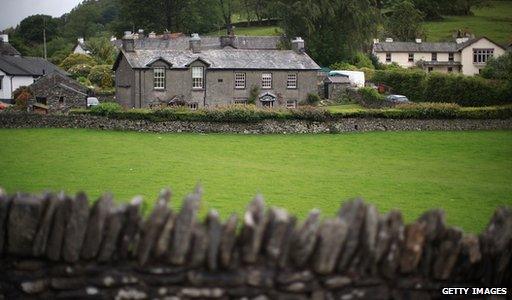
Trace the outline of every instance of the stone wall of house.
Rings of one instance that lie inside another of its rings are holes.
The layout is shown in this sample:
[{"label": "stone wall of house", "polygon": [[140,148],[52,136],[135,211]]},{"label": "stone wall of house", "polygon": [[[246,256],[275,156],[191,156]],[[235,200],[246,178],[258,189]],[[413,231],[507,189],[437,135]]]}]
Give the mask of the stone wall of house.
[{"label": "stone wall of house", "polygon": [[112,130],[170,133],[188,132],[211,133],[271,134],[314,133],[332,133],[355,132],[384,131],[407,131],[472,130],[512,130],[512,119],[497,119],[481,120],[459,119],[448,120],[434,119],[427,120],[417,119],[391,119],[369,118],[349,118],[336,121],[320,122],[293,120],[280,121],[270,120],[253,123],[227,123],[172,121],[166,122],[154,122],[142,120],[119,120],[102,117],[83,115],[50,115],[44,116],[27,113],[0,113],[0,128],[84,128],[89,129]]},{"label": "stone wall of house", "polygon": [[314,209],[305,220],[299,220],[280,208],[266,208],[262,196],[256,196],[248,206],[244,216],[233,215],[222,221],[216,211],[210,211],[204,219],[197,217],[202,191],[197,189],[186,197],[179,212],[169,208],[170,190],[162,191],[149,215],[145,219],[141,213],[142,198],[136,197],[127,205],[116,205],[111,195],[105,194],[91,206],[86,195],[80,192],[76,196],[53,194],[33,195],[20,193],[8,196],[0,190],[0,299],[387,299],[423,299],[440,298],[444,287],[483,287],[506,288],[512,286],[512,209],[504,207],[496,210],[487,228],[480,235],[468,234],[446,224],[444,213],[439,210],[427,211],[411,224],[405,224],[399,210],[380,215],[375,207],[358,199],[345,202],[333,218],[324,218]]}]

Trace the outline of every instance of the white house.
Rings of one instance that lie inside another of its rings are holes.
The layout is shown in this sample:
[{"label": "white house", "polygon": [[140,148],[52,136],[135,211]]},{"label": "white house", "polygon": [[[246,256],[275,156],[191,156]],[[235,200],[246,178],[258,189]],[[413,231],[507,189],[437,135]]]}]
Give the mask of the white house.
[{"label": "white house", "polygon": [[89,56],[91,52],[88,49],[85,43],[85,42],[84,38],[78,38],[77,41],[77,43],[73,49],[73,53],[78,54],[82,54],[87,55]]},{"label": "white house", "polygon": [[[2,35],[2,39],[0,41],[0,63],[0,101],[11,103],[13,98],[13,92],[18,88],[22,86],[29,86],[37,79],[47,74],[57,72],[68,75],[68,74],[43,58],[31,57],[22,57],[12,46],[8,44],[8,38],[6,35]],[[3,49],[11,49],[9,52],[1,50]]]},{"label": "white house", "polygon": [[438,43],[424,42],[419,38],[414,42],[398,42],[391,39],[387,39],[383,42],[375,40],[373,46],[373,52],[381,63],[386,64],[395,63],[402,67],[406,68],[418,66],[429,72],[434,71],[446,73],[455,72],[461,73],[465,75],[472,75],[479,74],[481,69],[485,67],[487,60],[491,57],[498,57],[505,53],[505,48],[485,37],[478,38],[458,38],[452,42],[436,42]]}]

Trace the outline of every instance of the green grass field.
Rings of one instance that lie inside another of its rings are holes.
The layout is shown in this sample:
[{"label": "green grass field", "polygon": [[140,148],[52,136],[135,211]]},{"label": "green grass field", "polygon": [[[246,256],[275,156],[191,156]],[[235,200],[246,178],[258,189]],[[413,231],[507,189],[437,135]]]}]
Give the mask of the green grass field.
[{"label": "green grass field", "polygon": [[473,232],[483,229],[495,208],[502,204],[512,205],[512,132],[391,132],[333,135],[272,135],[158,134],[61,129],[42,129],[14,130],[0,129],[0,184],[10,192],[18,191],[39,192],[48,188],[57,191],[62,189],[72,193],[83,189],[95,198],[103,191],[112,191],[119,201],[126,201],[136,194],[143,195],[150,205],[162,187],[171,186],[176,196],[173,205],[180,206],[182,197],[200,180],[205,190],[203,213],[210,208],[218,209],[224,218],[231,212],[241,213],[255,193],[261,192],[269,204],[286,208],[303,218],[311,208],[320,208],[325,215],[332,215],[337,211],[342,201],[352,197],[361,196],[375,205],[382,213],[394,208],[402,209],[408,222],[430,208],[445,208],[448,222]]},{"label": "green grass field", "polygon": [[[277,26],[253,26],[251,27],[237,27],[235,30],[236,34],[242,36],[277,36],[282,34],[282,29]],[[226,34],[226,29],[220,29],[210,33],[207,35],[221,36]]]},{"label": "green grass field", "polygon": [[467,29],[477,36],[485,36],[499,43],[506,44],[512,41],[512,1],[492,1],[490,6],[477,9],[473,9],[474,16],[445,16],[442,21],[432,22],[425,22],[425,28],[427,35],[427,40],[432,41],[439,41],[452,40],[452,33],[459,29]]}]

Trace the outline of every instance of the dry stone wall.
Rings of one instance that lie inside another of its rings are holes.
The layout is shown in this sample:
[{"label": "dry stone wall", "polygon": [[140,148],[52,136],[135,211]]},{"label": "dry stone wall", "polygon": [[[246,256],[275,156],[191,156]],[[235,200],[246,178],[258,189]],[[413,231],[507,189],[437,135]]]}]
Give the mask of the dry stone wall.
[{"label": "dry stone wall", "polygon": [[270,120],[253,123],[227,123],[205,122],[172,121],[166,122],[154,122],[143,120],[121,120],[95,116],[83,115],[51,115],[43,116],[35,114],[19,113],[0,113],[0,128],[80,128],[106,130],[138,131],[143,132],[176,133],[184,132],[197,133],[229,133],[252,134],[284,134],[362,132],[375,131],[405,131],[458,130],[512,130],[512,119],[454,119],[450,120],[436,119],[425,120],[421,119],[348,118],[336,121],[320,122],[293,120],[280,121]]},{"label": "dry stone wall", "polygon": [[412,224],[404,224],[400,211],[379,214],[375,207],[358,199],[345,202],[335,217],[323,219],[317,210],[313,210],[306,219],[300,221],[283,209],[266,207],[261,196],[256,196],[248,206],[244,216],[232,215],[223,222],[215,211],[210,211],[203,220],[197,217],[202,193],[199,187],[185,199],[179,212],[169,209],[171,194],[168,189],[161,192],[152,210],[145,219],[141,213],[142,198],[136,197],[129,204],[116,205],[111,195],[106,194],[90,206],[88,197],[82,192],[73,197],[62,193],[37,195],[19,193],[8,196],[0,190],[0,299],[286,299],[441,299],[441,287],[512,287],[512,208],[497,208],[488,226],[480,235],[467,234],[446,224],[442,210],[427,211]]}]

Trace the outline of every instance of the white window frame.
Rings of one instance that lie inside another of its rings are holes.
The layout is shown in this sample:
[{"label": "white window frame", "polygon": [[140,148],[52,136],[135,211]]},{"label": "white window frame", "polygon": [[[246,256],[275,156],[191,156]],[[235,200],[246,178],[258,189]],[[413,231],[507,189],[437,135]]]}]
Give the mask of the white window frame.
[{"label": "white window frame", "polygon": [[298,82],[298,77],[296,73],[292,73],[294,74],[288,74],[287,77],[287,89],[297,89],[298,87],[297,80]]},{"label": "white window frame", "polygon": [[154,85],[154,89],[157,90],[164,90],[166,87],[166,71],[164,67],[156,67],[154,68],[153,69]]},{"label": "white window frame", "polygon": [[192,67],[192,88],[195,89],[204,89],[204,67]]},{"label": "white window frame", "polygon": [[391,62],[392,60],[392,53],[388,52],[386,54],[386,59],[385,57],[386,62]]},{"label": "white window frame", "polygon": [[414,62],[414,53],[408,53],[408,62]]},{"label": "white window frame", "polygon": [[234,78],[235,84],[235,89],[245,89],[246,87],[246,73],[240,72],[236,72],[235,75],[235,80]]},{"label": "white window frame", "polygon": [[432,52],[431,55],[431,60],[433,61],[437,61],[438,59],[438,53],[436,52]]},{"label": "white window frame", "polygon": [[474,48],[473,51],[473,63],[476,64],[486,64],[486,63],[490,57],[491,58],[494,57],[494,49],[484,49]]},{"label": "white window frame", "polygon": [[452,52],[451,51],[448,55],[448,61],[449,61],[453,62],[454,60],[455,54]]},{"label": "white window frame", "polygon": [[197,102],[190,102],[192,103],[188,103],[187,105],[189,109],[193,110],[197,110],[199,106]]},{"label": "white window frame", "polygon": [[297,100],[287,100],[286,104],[286,108],[291,109],[297,108]]},{"label": "white window frame", "polygon": [[262,80],[261,85],[262,89],[272,89],[272,73],[262,73]]}]

